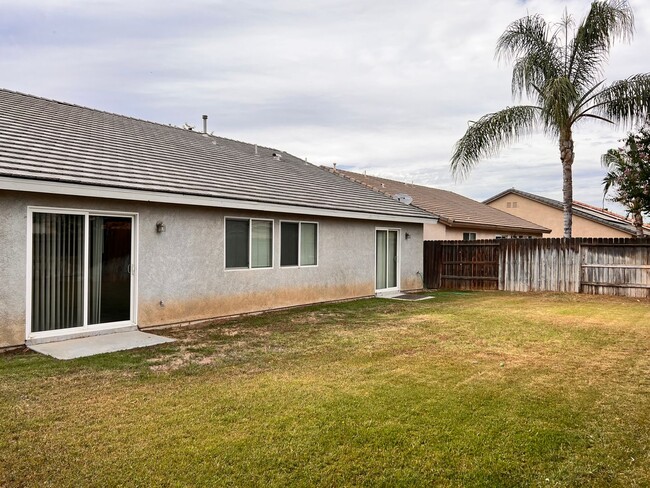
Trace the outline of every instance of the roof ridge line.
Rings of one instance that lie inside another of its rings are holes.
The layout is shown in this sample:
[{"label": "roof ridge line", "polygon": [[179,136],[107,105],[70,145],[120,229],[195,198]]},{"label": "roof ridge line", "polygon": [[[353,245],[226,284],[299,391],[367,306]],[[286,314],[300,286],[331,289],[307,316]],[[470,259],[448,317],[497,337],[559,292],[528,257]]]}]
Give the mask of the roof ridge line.
[{"label": "roof ridge line", "polygon": [[[591,221],[595,221],[606,226],[617,229],[623,232],[630,233],[630,230],[623,227],[627,224],[633,226],[633,222],[628,220],[621,216],[607,211],[603,213],[622,219],[617,222],[608,221],[604,216],[593,215],[589,213],[589,210],[603,212],[601,209],[572,199],[573,214]],[[483,203],[489,203],[503,197],[509,193],[511,193],[548,205],[557,209],[562,209],[563,205],[562,201],[520,190],[513,187],[500,192],[483,201]],[[589,208],[580,208],[580,205],[584,205]],[[647,226],[644,223],[644,228]]]},{"label": "roof ridge line", "polygon": [[183,133],[190,133],[202,136],[206,136],[224,140],[234,142],[285,153],[290,154],[278,149],[258,144],[202,132],[182,128],[172,124],[166,124],[133,116],[121,114],[109,111],[69,102],[54,99],[32,94],[9,89],[0,87],[0,91],[3,91],[17,95],[28,97],[60,105],[68,106],[103,114],[109,115],[125,119],[151,124],[162,127],[183,131]]},{"label": "roof ridge line", "polygon": [[[335,168],[331,168],[324,165],[319,165],[322,169],[331,173],[336,174],[345,179],[352,181],[375,191],[383,194],[389,197],[394,200],[393,194],[387,191],[353,177],[347,174],[343,174],[347,170],[338,170]],[[444,217],[438,214],[434,213],[419,206],[411,202],[409,205],[419,209],[445,222],[453,223],[455,220],[450,218]]]}]

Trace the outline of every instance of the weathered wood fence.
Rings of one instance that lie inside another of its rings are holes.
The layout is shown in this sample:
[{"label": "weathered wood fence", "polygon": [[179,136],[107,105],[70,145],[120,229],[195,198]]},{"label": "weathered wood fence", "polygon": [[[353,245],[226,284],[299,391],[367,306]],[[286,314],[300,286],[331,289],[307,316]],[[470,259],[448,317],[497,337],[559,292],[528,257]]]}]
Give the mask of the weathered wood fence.
[{"label": "weathered wood fence", "polygon": [[468,290],[548,291],[619,295],[642,298],[650,298],[650,238],[640,239],[607,239],[576,238],[572,239],[514,239],[467,241],[425,241],[424,251],[425,287]]}]

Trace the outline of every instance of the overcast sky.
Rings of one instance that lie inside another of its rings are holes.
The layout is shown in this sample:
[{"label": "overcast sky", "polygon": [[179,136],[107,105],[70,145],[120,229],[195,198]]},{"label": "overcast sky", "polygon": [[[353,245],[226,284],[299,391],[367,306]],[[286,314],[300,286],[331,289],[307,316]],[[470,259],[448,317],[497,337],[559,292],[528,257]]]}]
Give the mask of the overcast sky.
[{"label": "overcast sky", "polygon": [[[216,134],[280,149],[318,163],[447,189],[480,200],[512,187],[561,200],[561,169],[556,141],[541,136],[523,140],[496,158],[481,162],[465,181],[454,182],[449,171],[449,160],[455,141],[463,135],[468,121],[513,104],[510,92],[511,66],[494,61],[494,43],[510,22],[529,13],[540,13],[548,20],[558,20],[565,8],[578,20],[583,18],[591,4],[585,0],[560,1],[470,0],[443,2],[428,0],[233,0],[229,1],[99,0],[0,0],[0,87],[167,124],[201,126],[201,114],[209,114],[209,129]],[[600,154],[617,145],[625,129],[591,123],[579,126],[575,132],[574,199],[600,206],[602,201]],[[630,0],[636,16],[636,35],[631,44],[615,45],[605,75],[608,82],[650,70],[650,1]]]}]

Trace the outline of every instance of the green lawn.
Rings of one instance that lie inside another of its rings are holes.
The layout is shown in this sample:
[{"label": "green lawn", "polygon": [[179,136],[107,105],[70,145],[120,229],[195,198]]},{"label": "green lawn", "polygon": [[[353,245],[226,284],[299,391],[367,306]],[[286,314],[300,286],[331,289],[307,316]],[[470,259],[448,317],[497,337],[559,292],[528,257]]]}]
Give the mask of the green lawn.
[{"label": "green lawn", "polygon": [[0,486],[194,486],[199,485],[224,486],[336,486],[347,485],[392,486],[434,485],[467,486],[650,486],[650,302],[620,298],[549,294],[439,293],[432,300],[410,303],[375,299],[305,308],[219,322],[208,326],[163,331],[179,341],[169,345],[64,362],[25,352],[0,355]]}]

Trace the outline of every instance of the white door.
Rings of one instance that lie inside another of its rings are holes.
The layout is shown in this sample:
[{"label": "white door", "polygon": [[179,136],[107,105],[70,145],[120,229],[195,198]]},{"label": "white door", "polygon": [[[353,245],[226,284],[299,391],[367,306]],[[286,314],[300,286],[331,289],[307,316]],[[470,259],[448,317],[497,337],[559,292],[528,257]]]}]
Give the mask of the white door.
[{"label": "white door", "polygon": [[399,290],[398,275],[399,277],[399,255],[398,251],[399,243],[399,231],[387,229],[376,229],[376,291],[386,291]]}]

